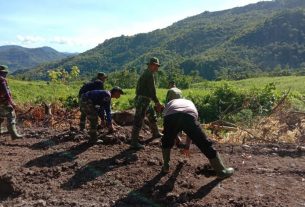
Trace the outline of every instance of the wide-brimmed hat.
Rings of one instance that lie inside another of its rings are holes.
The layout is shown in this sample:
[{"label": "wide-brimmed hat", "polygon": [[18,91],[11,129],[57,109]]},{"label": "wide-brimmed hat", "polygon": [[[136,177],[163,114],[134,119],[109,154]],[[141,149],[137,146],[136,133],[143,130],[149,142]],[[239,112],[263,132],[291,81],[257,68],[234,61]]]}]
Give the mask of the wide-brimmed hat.
[{"label": "wide-brimmed hat", "polygon": [[152,57],[148,63],[147,64],[147,65],[154,64],[160,66],[160,63],[158,58],[154,57]]},{"label": "wide-brimmed hat", "polygon": [[5,65],[0,65],[0,72],[4,73],[8,73],[8,67]]},{"label": "wide-brimmed hat", "polygon": [[111,93],[116,92],[120,92],[120,94],[125,94],[122,89],[123,88],[121,88],[117,86],[113,87],[110,91]]}]

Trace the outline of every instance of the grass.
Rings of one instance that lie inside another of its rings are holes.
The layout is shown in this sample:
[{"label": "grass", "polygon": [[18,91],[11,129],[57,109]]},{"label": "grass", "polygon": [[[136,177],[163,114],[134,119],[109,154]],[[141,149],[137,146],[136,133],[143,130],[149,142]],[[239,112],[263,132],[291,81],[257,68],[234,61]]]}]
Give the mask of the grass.
[{"label": "grass", "polygon": [[[295,98],[294,103],[305,110],[304,101],[298,97],[303,97],[305,94],[305,89],[304,85],[305,81],[305,76],[289,76],[287,77],[267,77],[257,78],[235,81],[206,81],[192,85],[191,89],[183,90],[183,95],[186,97],[190,95],[195,96],[203,96],[207,94],[217,87],[226,82],[235,86],[240,89],[244,89],[245,91],[263,87],[267,84],[272,82],[275,83],[276,87],[279,92],[283,92],[291,88],[292,99]],[[12,92],[15,102],[19,104],[32,103],[41,103],[42,101],[55,102],[60,100],[64,100],[69,96],[77,96],[79,89],[83,82],[75,82],[68,84],[54,83],[50,83],[42,81],[24,81],[9,79],[9,86]],[[135,89],[125,89],[126,95],[123,95],[119,100],[113,100],[113,104],[114,110],[126,109],[132,107],[132,101],[135,95]],[[164,103],[167,90],[165,89],[157,89],[157,95],[162,103],[163,101]]]}]

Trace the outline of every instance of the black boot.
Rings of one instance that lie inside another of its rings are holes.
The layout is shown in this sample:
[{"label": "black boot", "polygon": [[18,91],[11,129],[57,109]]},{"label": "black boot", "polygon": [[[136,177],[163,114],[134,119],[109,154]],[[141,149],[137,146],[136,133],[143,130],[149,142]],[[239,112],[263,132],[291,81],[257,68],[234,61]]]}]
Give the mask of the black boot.
[{"label": "black boot", "polygon": [[162,149],[163,160],[162,173],[166,174],[169,173],[169,169],[170,165],[169,167],[170,157],[170,153],[171,149],[167,149],[169,148],[165,149]]},{"label": "black boot", "polygon": [[160,133],[156,122],[150,122],[149,125],[151,131],[153,136],[153,138],[160,138],[164,135],[161,133]]},{"label": "black boot", "polygon": [[139,143],[139,134],[141,129],[136,127],[133,127],[131,135],[131,148],[134,149],[144,149],[144,146],[143,145]]}]

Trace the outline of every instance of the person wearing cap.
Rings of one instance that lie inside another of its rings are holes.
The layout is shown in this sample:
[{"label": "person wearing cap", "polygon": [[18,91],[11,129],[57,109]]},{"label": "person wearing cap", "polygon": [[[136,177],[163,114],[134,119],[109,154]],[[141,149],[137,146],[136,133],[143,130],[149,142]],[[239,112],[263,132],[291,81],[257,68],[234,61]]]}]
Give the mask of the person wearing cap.
[{"label": "person wearing cap", "polygon": [[[147,63],[147,68],[140,77],[137,83],[136,89],[135,106],[136,109],[131,137],[131,147],[135,149],[141,149],[145,147],[139,143],[139,134],[142,127],[143,122],[151,101],[152,100],[155,104],[156,111],[160,111],[163,106],[159,101],[156,95],[156,91],[154,75],[158,70],[160,65],[158,58],[154,57]],[[148,117],[149,121],[149,126],[153,134],[153,138],[157,138],[162,136],[157,126],[157,120],[156,115],[151,113],[154,110],[150,110]]]},{"label": "person wearing cap", "polygon": [[[169,90],[167,92],[166,99],[166,103],[170,102],[171,100],[176,99],[183,98],[182,96],[182,92],[178,87],[177,89],[175,81],[171,80],[170,82],[169,80],[169,84],[168,86]],[[184,148],[184,152],[187,156],[189,154],[189,150],[191,142],[191,141],[188,136],[186,142],[186,144],[183,144],[179,135],[178,134],[175,142],[177,147],[182,148]],[[181,136],[181,133],[180,134]]]},{"label": "person wearing cap", "polygon": [[[101,72],[97,73],[96,79],[94,79],[91,81],[87,83],[86,83],[80,88],[78,96],[80,101],[82,95],[87,92],[89,91],[96,90],[104,90],[104,83],[107,78],[107,76],[105,73]],[[85,128],[86,120],[86,118],[85,114],[81,113],[80,118],[80,129],[82,132]]]},{"label": "person wearing cap", "polygon": [[169,87],[168,85],[169,90],[167,92],[166,99],[166,103],[167,103],[172,100],[175,99],[182,98],[182,92],[178,87],[177,89],[175,81],[169,81]]},{"label": "person wearing cap", "polygon": [[119,87],[115,87],[110,90],[111,91],[103,90],[95,90],[89,91],[84,94],[81,96],[80,107],[81,112],[89,119],[90,123],[90,128],[89,132],[91,141],[94,142],[97,140],[97,131],[98,117],[100,117],[102,121],[103,123],[105,119],[105,114],[106,116],[107,126],[109,130],[109,132],[113,132],[114,130],[112,122],[111,111],[111,98],[116,98],[116,99],[120,98],[121,95],[124,94],[123,90]]},{"label": "person wearing cap", "polygon": [[22,135],[18,134],[16,127],[16,118],[15,109],[14,109],[16,106],[12,99],[11,93],[8,86],[7,82],[6,77],[8,73],[8,67],[4,65],[0,65],[0,134],[1,132],[1,124],[4,120],[4,118],[7,118],[7,127],[12,139],[17,139],[22,138]]},{"label": "person wearing cap", "polygon": [[179,132],[184,131],[187,135],[200,150],[209,160],[212,167],[216,172],[218,178],[223,179],[231,176],[234,172],[234,168],[226,168],[223,163],[217,151],[213,148],[211,140],[207,136],[201,128],[201,126],[198,120],[198,112],[193,102],[189,100],[180,98],[181,99],[174,99],[168,103],[166,105],[163,111],[164,120],[163,121],[164,130],[163,132],[164,134],[161,140],[162,142],[162,153],[164,162],[162,168],[162,173],[168,173],[169,171],[170,152],[175,142],[175,138],[176,138]]}]

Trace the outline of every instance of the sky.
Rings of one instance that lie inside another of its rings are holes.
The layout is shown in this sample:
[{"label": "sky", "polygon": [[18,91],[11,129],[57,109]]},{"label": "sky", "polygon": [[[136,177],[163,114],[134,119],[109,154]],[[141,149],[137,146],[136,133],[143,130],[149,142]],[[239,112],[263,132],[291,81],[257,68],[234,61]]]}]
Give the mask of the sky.
[{"label": "sky", "polygon": [[30,48],[49,46],[61,52],[82,52],[95,47],[107,39],[123,35],[130,36],[139,33],[144,33],[169,26],[175,22],[194,15],[199,14],[205,11],[217,11],[259,2],[261,0],[0,0],[0,6],[1,10],[0,17],[0,46],[5,45],[18,45]]}]

